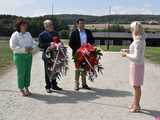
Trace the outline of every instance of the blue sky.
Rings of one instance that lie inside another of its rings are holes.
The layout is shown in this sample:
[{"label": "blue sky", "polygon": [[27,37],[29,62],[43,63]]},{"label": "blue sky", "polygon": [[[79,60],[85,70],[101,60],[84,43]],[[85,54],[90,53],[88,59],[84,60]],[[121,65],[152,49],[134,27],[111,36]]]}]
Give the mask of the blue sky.
[{"label": "blue sky", "polygon": [[[160,0],[53,0],[54,2],[54,14],[79,14],[96,15],[101,16],[99,15],[104,15],[108,14],[108,6],[111,5],[112,7],[112,14],[160,14]],[[52,0],[0,0],[0,14],[8,14],[24,16],[38,16],[47,14],[51,14],[51,12]]]}]

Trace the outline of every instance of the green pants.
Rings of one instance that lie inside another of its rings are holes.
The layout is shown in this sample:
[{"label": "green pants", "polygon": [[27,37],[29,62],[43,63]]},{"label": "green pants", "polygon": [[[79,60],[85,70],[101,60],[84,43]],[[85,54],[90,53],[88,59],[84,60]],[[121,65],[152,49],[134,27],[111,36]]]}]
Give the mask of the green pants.
[{"label": "green pants", "polygon": [[17,70],[17,76],[18,88],[21,89],[28,88],[30,85],[31,78],[31,74],[32,58],[32,54],[22,54],[14,53],[14,62],[16,66]]}]

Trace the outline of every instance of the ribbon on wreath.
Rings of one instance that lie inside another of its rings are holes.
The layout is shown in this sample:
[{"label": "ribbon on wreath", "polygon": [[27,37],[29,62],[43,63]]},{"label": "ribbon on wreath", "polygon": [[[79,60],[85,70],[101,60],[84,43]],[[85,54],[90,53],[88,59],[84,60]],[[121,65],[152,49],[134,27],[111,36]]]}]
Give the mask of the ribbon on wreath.
[{"label": "ribbon on wreath", "polygon": [[94,46],[88,43],[89,44],[85,44],[79,48],[77,52],[74,57],[75,62],[76,64],[76,68],[79,69],[83,70],[87,72],[88,72],[89,78],[92,81],[97,77],[99,72],[103,73],[102,72],[102,68],[103,69],[102,65],[100,63],[101,56],[103,55],[101,52],[101,50],[99,50]]},{"label": "ribbon on wreath", "polygon": [[61,79],[59,78],[63,75],[66,75],[68,68],[68,62],[67,49],[60,40],[60,38],[56,36],[57,37],[53,37],[51,44],[46,51],[46,57],[48,60],[50,64],[48,64],[48,74],[51,80],[56,78]]}]

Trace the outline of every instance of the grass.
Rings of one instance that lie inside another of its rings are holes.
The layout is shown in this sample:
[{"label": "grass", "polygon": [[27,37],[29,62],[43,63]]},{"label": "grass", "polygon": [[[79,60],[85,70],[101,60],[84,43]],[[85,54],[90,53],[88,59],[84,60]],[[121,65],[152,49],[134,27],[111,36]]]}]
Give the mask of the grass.
[{"label": "grass", "polygon": [[[13,59],[12,52],[9,47],[9,41],[7,40],[0,40],[0,73],[6,69],[7,67],[13,63],[12,60]],[[68,45],[68,41],[67,40],[63,40],[66,47]]]},{"label": "grass", "polygon": [[[156,64],[160,64],[160,47],[146,47],[145,54],[145,58],[146,58],[152,62]],[[110,46],[110,50],[108,51],[118,52],[122,49],[125,49],[129,47],[127,46]],[[105,46],[99,46],[102,50],[107,51],[107,47]]]},{"label": "grass", "polygon": [[103,46],[97,46],[100,47],[103,51],[107,51],[118,52],[122,49],[127,49],[129,47],[127,46],[112,46],[114,45],[109,46],[109,50],[107,50],[107,46],[101,45]]},{"label": "grass", "polygon": [[0,71],[4,69],[11,64],[12,64],[12,52],[9,47],[9,42],[7,41],[0,41]]},{"label": "grass", "polygon": [[[160,47],[146,47],[145,56],[147,59],[156,64],[160,64]],[[116,52],[118,52],[122,49],[127,49],[130,47],[128,46],[119,46],[121,45],[117,46],[112,45],[108,48],[110,48],[109,51]],[[99,46],[101,45],[97,46],[99,47],[104,51],[108,51],[107,48],[107,46],[103,45]],[[63,40],[64,43],[67,47],[68,43],[68,40]]]},{"label": "grass", "polygon": [[[0,41],[0,73],[3,70],[5,70],[7,66],[11,65],[12,63],[12,52],[9,47],[9,42],[7,41]],[[148,47],[146,48],[145,57],[154,63],[159,64],[160,64],[160,47]],[[110,46],[110,50],[108,51],[118,52],[122,49],[125,49],[129,47],[127,46]],[[100,47],[102,50],[107,51],[107,46],[101,45],[103,46],[97,46]],[[68,42],[69,41],[64,40],[64,43],[67,47]]]},{"label": "grass", "polygon": [[68,46],[69,40],[67,39],[63,39],[61,40],[66,47]]},{"label": "grass", "polygon": [[153,62],[157,64],[160,64],[160,47],[147,47],[146,49],[145,56],[146,58]]}]

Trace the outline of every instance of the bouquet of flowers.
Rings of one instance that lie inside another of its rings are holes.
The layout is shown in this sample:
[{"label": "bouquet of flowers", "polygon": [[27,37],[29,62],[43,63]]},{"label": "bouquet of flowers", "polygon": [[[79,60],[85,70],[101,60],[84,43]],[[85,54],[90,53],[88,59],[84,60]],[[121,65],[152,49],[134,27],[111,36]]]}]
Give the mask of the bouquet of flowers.
[{"label": "bouquet of flowers", "polygon": [[99,50],[94,46],[88,43],[89,44],[86,44],[82,46],[78,50],[73,57],[73,58],[75,62],[76,68],[80,70],[81,71],[86,71],[88,73],[89,77],[90,80],[92,81],[99,75],[97,74],[101,72],[102,73],[103,68],[101,64],[100,65],[100,60],[103,55],[101,51],[102,50]]},{"label": "bouquet of flowers", "polygon": [[67,48],[65,47],[64,46],[62,42],[61,42],[59,37],[53,37],[51,44],[46,51],[45,55],[47,59],[48,74],[51,80],[56,78],[61,79],[59,78],[63,75],[66,75],[68,68],[68,63]]}]

